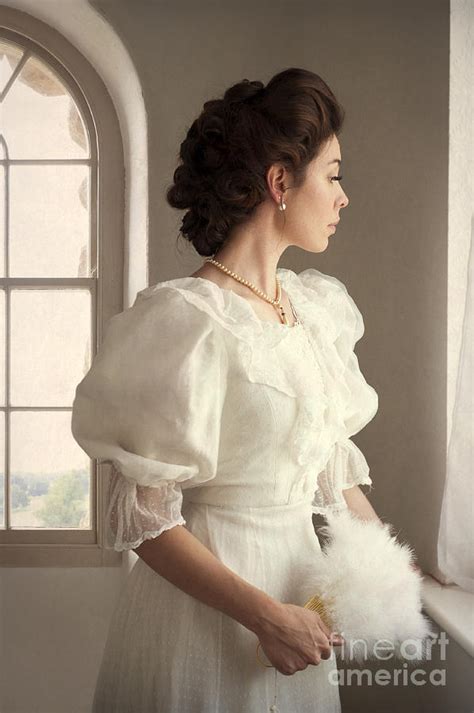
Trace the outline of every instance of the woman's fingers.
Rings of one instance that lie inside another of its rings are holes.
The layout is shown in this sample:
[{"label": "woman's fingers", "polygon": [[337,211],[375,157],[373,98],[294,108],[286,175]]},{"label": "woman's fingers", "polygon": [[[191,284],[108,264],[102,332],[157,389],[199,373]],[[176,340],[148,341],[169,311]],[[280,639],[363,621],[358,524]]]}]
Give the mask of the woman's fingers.
[{"label": "woman's fingers", "polygon": [[320,647],[320,653],[321,659],[322,659],[326,660],[330,658],[332,653],[332,650],[330,646],[326,646],[328,647]]},{"label": "woman's fingers", "polygon": [[343,638],[329,627],[316,612],[289,603],[283,605],[279,611],[273,627],[267,625],[264,631],[259,633],[260,643],[265,654],[269,660],[278,671],[290,675],[298,670],[302,670],[311,664],[318,665],[321,661],[331,658],[332,652],[332,646],[343,644]]},{"label": "woman's fingers", "polygon": [[319,619],[319,625],[322,630],[327,637],[330,638],[332,632],[331,629],[323,620],[319,615],[317,615]]},{"label": "woman's fingers", "polygon": [[343,637],[337,632],[332,631],[330,627],[320,618],[320,627],[328,639],[331,644],[337,645],[341,645],[343,642]]}]

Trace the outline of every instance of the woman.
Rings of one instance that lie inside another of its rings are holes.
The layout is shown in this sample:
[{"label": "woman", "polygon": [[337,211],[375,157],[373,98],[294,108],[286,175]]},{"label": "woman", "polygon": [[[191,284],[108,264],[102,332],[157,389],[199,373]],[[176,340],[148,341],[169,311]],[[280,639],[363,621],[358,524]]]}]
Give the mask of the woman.
[{"label": "woman", "polygon": [[[280,713],[340,713],[334,646],[343,640],[328,628],[316,612],[304,608],[299,593],[307,567],[311,567],[320,548],[311,515],[348,506],[361,517],[379,519],[358,484],[372,484],[366,459],[350,438],[375,416],[379,398],[361,373],[353,347],[364,331],[362,316],[342,282],[311,267],[298,274],[277,266],[284,249],[293,244],[312,254],[324,251],[349,201],[340,183],[342,108],[325,82],[311,71],[292,68],[275,75],[265,88],[261,82],[244,80],[229,88],[221,99],[206,102],[181,146],[180,163],[166,197],[171,206],[187,210],[180,231],[206,260],[194,275],[160,282],[139,292],[132,307],[113,317],[92,367],[77,387],[72,422],[73,435],[88,455],[113,464],[107,520],[108,546],[118,550],[133,549],[139,557],[127,579],[112,619],[94,696],[93,713],[261,713],[271,709],[277,684]],[[255,656],[258,642],[266,659]]]}]

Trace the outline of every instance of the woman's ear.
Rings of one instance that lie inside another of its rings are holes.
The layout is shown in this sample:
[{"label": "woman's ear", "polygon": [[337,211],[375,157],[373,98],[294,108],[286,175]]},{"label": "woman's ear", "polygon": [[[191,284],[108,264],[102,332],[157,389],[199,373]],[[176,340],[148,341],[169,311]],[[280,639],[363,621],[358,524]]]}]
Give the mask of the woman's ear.
[{"label": "woman's ear", "polygon": [[274,163],[267,171],[266,177],[268,190],[270,195],[275,202],[279,203],[281,195],[285,193],[289,185],[289,173],[285,167],[280,163]]}]

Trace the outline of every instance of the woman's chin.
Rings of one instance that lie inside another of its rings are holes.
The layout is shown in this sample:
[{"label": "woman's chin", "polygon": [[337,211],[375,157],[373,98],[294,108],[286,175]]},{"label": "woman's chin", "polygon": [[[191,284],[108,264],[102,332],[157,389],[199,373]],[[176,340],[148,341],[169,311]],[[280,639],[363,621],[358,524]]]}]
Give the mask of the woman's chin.
[{"label": "woman's chin", "polygon": [[320,245],[317,247],[312,246],[308,247],[303,247],[304,250],[311,253],[316,254],[324,252],[328,247],[328,240],[325,245]]},{"label": "woman's chin", "polygon": [[323,252],[327,249],[330,235],[322,233],[322,235],[315,238],[314,234],[308,240],[303,243],[295,243],[295,245],[308,252],[313,253],[318,253]]}]

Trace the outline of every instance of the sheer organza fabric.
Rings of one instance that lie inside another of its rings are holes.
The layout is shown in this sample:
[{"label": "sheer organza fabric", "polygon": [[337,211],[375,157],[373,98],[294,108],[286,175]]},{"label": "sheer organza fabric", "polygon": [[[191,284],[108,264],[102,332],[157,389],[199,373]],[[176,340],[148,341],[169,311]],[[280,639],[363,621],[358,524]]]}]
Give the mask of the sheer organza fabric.
[{"label": "sheer organza fabric", "polygon": [[[260,320],[246,299],[203,278],[186,277],[160,282],[138,293],[133,306],[112,318],[91,368],[76,388],[71,429],[79,445],[93,458],[113,463],[106,520],[107,546],[119,550],[131,549],[173,527],[186,526],[228,566],[250,582],[283,601],[298,603],[298,583],[320,547],[310,515],[347,507],[342,491],[356,484],[372,484],[366,459],[351,438],[373,418],[378,408],[378,395],[363,377],[354,348],[364,331],[363,317],[341,281],[312,268],[299,273],[279,267],[277,273],[302,323],[292,327]],[[191,598],[155,573],[139,558],[130,574],[111,626],[96,690],[95,711],[126,711],[139,700],[143,710],[155,713],[265,711],[271,703],[273,672],[255,662],[256,636],[233,620]],[[329,680],[336,666],[334,657],[286,680],[278,701],[290,711],[328,713],[340,711],[338,689]],[[153,621],[154,638],[143,632],[139,643],[129,630],[135,625],[145,627],[143,607]],[[130,662],[143,661],[146,654],[153,657],[152,668],[130,676]],[[214,652],[208,659],[204,684],[201,653]],[[153,613],[146,609],[153,589]],[[178,667],[170,672],[170,654]],[[182,639],[171,634],[173,628],[182,632]],[[172,652],[159,647],[168,640]],[[181,656],[187,661],[184,669],[180,669]]]},{"label": "sheer organza fabric", "polygon": [[[77,387],[73,410],[73,435],[90,456],[114,463],[109,492],[107,545],[118,550],[136,548],[143,540],[155,537],[176,524],[185,524],[181,512],[183,489],[202,485],[217,477],[222,414],[229,379],[249,379],[295,398],[298,390],[273,350],[279,345],[297,359],[302,351],[297,327],[290,328],[274,323],[263,324],[243,298],[204,279],[186,277],[159,283],[138,293],[134,306],[110,320],[106,337],[90,371]],[[280,268],[278,272],[289,292],[318,355],[318,362],[300,360],[297,386],[308,389],[301,404],[294,445],[296,462],[318,472],[313,495],[313,512],[347,508],[341,491],[356,484],[372,485],[365,456],[350,438],[372,419],[378,408],[377,394],[362,375],[354,349],[364,330],[362,315],[341,281],[311,268],[299,274]],[[309,392],[309,382],[323,371],[328,383],[326,391]],[[260,443],[259,414],[255,409],[256,423],[246,429],[255,441],[254,447]],[[247,448],[236,431],[233,443],[238,451],[251,449],[247,438]],[[326,446],[315,454],[315,443]],[[332,409],[328,403],[328,393],[334,402]],[[227,461],[230,457],[229,450],[222,452]]]}]

